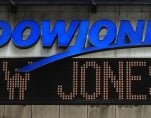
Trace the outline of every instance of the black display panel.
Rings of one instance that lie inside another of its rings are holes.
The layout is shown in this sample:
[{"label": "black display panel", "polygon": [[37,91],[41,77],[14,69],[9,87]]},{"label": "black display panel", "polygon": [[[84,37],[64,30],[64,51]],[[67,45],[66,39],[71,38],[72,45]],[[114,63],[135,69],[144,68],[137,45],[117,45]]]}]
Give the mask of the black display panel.
[{"label": "black display panel", "polygon": [[23,58],[17,59],[0,59],[0,104],[24,104],[22,105],[31,104],[151,104],[151,59],[147,58],[142,59],[140,58],[134,58],[136,59],[128,58],[123,59],[121,58],[111,58],[107,59],[103,58],[92,58],[94,59],[87,58],[83,59],[73,58],[67,59],[52,63],[31,72],[27,73],[18,73],[17,69],[22,67],[35,61],[40,58]]},{"label": "black display panel", "polygon": [[37,4],[41,5],[46,4],[62,4],[66,5],[67,4],[74,4],[72,5],[76,4],[74,5],[78,4],[82,4],[84,5],[91,4],[93,1],[93,3],[95,2],[97,4],[151,4],[151,0],[0,0],[0,4],[8,4],[12,3],[19,4]]}]

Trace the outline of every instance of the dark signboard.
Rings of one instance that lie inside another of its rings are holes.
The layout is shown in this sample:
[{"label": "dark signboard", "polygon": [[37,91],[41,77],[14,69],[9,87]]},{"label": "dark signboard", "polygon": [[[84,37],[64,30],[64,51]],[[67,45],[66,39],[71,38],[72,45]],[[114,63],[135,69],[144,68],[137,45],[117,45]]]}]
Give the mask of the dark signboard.
[{"label": "dark signboard", "polygon": [[151,4],[151,0],[0,0],[0,3],[3,4],[15,3],[16,4],[89,4],[93,3],[100,4]]},{"label": "dark signboard", "polygon": [[91,58],[82,59],[72,58],[59,61],[52,63],[37,69],[28,73],[20,73],[16,71],[23,66],[31,63],[35,61],[40,58],[23,58],[17,59],[13,59],[0,59],[0,104],[151,104],[151,59],[147,58],[146,59],[136,58],[135,59],[129,58],[121,59],[123,58],[113,58],[107,59],[103,58],[97,58],[89,59]]}]

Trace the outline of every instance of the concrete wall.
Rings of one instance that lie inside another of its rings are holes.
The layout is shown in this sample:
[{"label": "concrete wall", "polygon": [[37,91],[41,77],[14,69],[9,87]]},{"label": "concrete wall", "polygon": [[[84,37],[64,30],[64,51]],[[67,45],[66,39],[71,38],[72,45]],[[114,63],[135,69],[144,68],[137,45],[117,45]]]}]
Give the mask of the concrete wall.
[{"label": "concrete wall", "polygon": [[[117,26],[120,20],[125,19],[129,19],[133,23],[134,27],[137,19],[143,19],[147,20],[151,18],[151,6],[147,5],[143,6],[139,5],[134,6],[129,6],[125,5],[121,6],[116,5],[110,6],[105,6],[101,5],[103,6],[98,6],[98,11],[96,14],[89,12],[89,6],[19,6],[16,13],[10,13],[8,6],[0,6],[0,19],[8,21],[13,27],[19,21],[23,19],[33,19],[40,22],[43,19],[49,19],[53,22],[58,19],[64,19],[68,22],[74,19],[90,19],[91,24],[92,23],[97,20],[102,19],[110,19],[116,22]],[[28,105],[24,106],[20,105],[0,105],[0,118],[151,118],[151,106],[143,105],[136,106],[126,105],[122,106],[122,105],[68,105]],[[42,49],[40,45],[40,40],[35,46],[29,49],[23,50],[17,48],[13,46],[11,41],[6,47],[0,48],[0,57],[8,57],[41,56],[45,56],[53,54],[59,50],[55,46],[51,49],[47,50]],[[105,58],[116,57],[151,57],[150,47],[145,48],[122,49],[109,51],[99,52],[82,56],[79,58],[90,57],[96,57],[100,58],[107,57]],[[30,33],[27,29],[24,34],[25,37]],[[101,35],[106,34],[103,31]]]}]

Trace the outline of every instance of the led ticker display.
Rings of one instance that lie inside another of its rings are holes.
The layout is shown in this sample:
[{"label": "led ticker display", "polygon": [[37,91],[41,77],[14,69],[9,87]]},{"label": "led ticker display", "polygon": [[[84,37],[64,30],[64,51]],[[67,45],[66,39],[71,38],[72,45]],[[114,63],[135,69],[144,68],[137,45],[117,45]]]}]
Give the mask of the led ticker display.
[{"label": "led ticker display", "polygon": [[28,73],[20,73],[16,70],[25,65],[30,64],[40,58],[21,58],[19,59],[0,59],[0,95],[0,104],[151,104],[151,59],[147,58],[142,59],[140,58],[124,58],[126,59],[118,58],[112,58],[108,59],[102,58],[97,58],[89,59],[91,58],[82,59],[72,58],[59,61],[52,63],[37,69]]}]

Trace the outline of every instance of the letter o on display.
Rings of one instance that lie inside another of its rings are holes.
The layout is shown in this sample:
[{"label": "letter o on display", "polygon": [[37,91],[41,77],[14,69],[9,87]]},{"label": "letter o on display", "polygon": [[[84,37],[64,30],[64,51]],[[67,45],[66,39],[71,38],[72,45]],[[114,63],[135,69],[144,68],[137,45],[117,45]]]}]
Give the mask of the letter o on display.
[{"label": "letter o on display", "polygon": [[5,45],[9,42],[11,35],[12,32],[11,27],[12,26],[8,25],[10,24],[5,21],[0,20],[0,29],[2,30],[2,34],[0,36],[0,47],[4,46]]},{"label": "letter o on display", "polygon": [[[92,25],[92,26],[89,33],[89,40],[91,44],[97,47],[105,47],[107,46],[115,39],[117,30],[116,27],[115,23],[113,21],[109,20],[100,20],[98,21]],[[99,32],[103,29],[105,28],[107,30],[107,34],[105,35],[104,39],[100,39],[99,36]]]},{"label": "letter o on display", "polygon": [[[32,20],[25,20],[20,22],[19,22],[14,29],[12,34],[12,38],[14,45],[20,48],[27,48],[32,46],[38,41],[40,34],[40,27],[38,23],[36,21]],[[28,27],[31,31],[27,39],[24,40],[23,37],[23,33]]]}]

